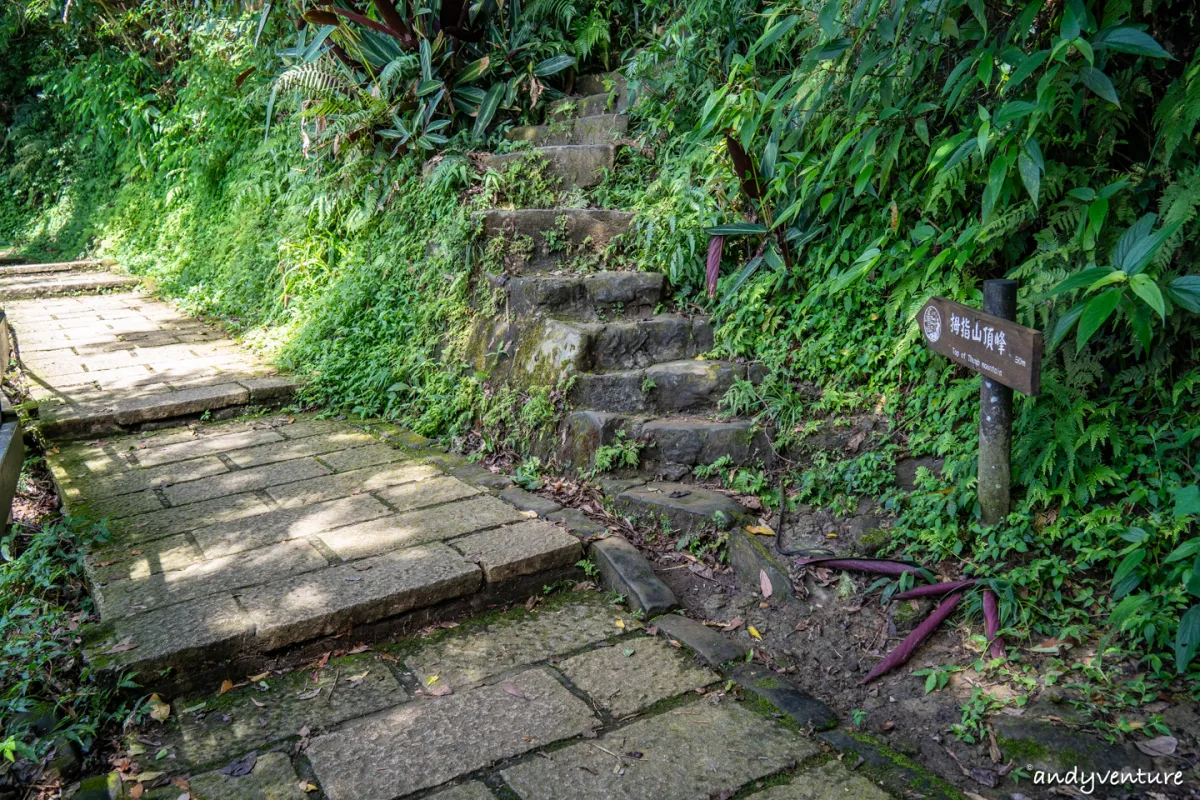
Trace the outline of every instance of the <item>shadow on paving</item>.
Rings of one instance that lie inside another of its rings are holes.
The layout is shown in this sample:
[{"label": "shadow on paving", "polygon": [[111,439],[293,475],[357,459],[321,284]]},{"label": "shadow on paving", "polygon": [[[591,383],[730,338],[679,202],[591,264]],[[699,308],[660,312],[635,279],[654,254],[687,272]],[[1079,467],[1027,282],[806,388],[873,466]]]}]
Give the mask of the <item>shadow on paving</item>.
[{"label": "shadow on paving", "polygon": [[465,613],[475,606],[529,593],[573,571],[583,552],[579,540],[556,525],[529,518],[481,488],[453,476],[433,462],[437,452],[400,448],[349,424],[306,417],[277,417],[215,424],[64,445],[46,456],[70,514],[108,520],[113,540],[88,555],[87,570],[103,624],[90,634],[89,657],[106,670],[132,669],[145,675],[167,666],[187,665],[185,679],[194,679],[225,658],[254,661],[271,651],[389,619],[410,627],[440,615]]}]

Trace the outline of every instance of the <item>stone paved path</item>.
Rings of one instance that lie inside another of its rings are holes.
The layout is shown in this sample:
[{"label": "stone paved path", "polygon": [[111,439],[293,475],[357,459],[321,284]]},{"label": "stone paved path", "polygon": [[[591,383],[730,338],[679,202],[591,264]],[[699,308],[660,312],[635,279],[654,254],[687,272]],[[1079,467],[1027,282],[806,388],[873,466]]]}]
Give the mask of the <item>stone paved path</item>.
[{"label": "stone paved path", "polygon": [[[92,635],[91,656],[96,664],[148,674],[165,666],[185,664],[191,680],[222,659],[261,660],[262,654],[375,622],[425,610],[417,622],[509,596],[523,596],[574,565],[582,557],[581,541],[559,526],[530,517],[479,487],[449,474],[437,461],[453,466],[453,460],[434,450],[411,450],[345,423],[302,416],[239,420],[63,444],[46,455],[70,514],[109,521],[113,541],[88,555],[88,572],[104,626]],[[454,600],[468,605],[447,609]]]},{"label": "stone paved path", "polygon": [[[13,283],[23,279],[0,276],[0,302],[8,317],[43,434],[53,437],[94,435],[154,421],[284,399],[292,394],[293,382],[280,377],[215,328],[185,316],[168,305],[134,292],[11,300]],[[76,277],[72,272],[36,276],[47,281],[69,281]]]},{"label": "stone paved path", "polygon": [[[322,797],[331,800],[386,800],[415,797],[443,800],[703,800],[716,797],[752,797],[761,800],[883,800],[905,794],[883,789],[873,768],[851,769],[857,762],[773,708],[749,698],[695,653],[594,591],[564,591],[527,612],[524,608],[467,622],[454,629],[365,648],[345,639],[342,652],[291,671],[225,675],[235,688],[170,698],[173,711],[165,723],[150,722],[129,740],[133,777],[143,768],[161,785],[171,777],[187,776],[193,800],[297,800]],[[147,792],[147,798],[177,798],[176,784]]]}]

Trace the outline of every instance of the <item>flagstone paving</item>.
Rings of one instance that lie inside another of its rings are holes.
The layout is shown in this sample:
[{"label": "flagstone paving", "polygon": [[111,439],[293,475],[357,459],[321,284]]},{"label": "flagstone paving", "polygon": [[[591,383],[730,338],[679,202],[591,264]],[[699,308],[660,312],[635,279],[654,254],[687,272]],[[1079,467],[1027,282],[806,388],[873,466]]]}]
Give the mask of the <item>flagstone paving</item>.
[{"label": "flagstone paving", "polygon": [[95,663],[145,673],[204,655],[209,662],[235,654],[263,653],[490,590],[490,598],[525,589],[519,580],[569,571],[582,555],[581,541],[555,524],[530,518],[481,489],[449,476],[417,452],[397,447],[346,423],[301,416],[239,420],[63,444],[46,455],[69,514],[107,520],[113,539],[87,556],[87,569],[104,625],[94,633],[90,654]]},{"label": "flagstone paving", "polygon": [[189,780],[192,798],[382,800],[413,797],[440,800],[696,800],[737,795],[770,800],[885,800],[893,795],[818,738],[781,722],[782,714],[743,696],[692,652],[643,625],[596,590],[563,591],[536,604],[427,635],[367,647],[344,640],[350,655],[325,655],[291,670],[269,670],[247,677],[230,670],[223,689],[171,699],[173,709],[164,723],[149,721],[128,738],[130,757],[146,760],[129,771],[151,770],[150,800],[176,800],[179,791],[170,779]]},{"label": "flagstone paving", "polygon": [[73,290],[95,289],[98,281],[108,288],[126,286],[134,279],[102,272],[55,272],[38,275],[0,276],[0,297],[15,339],[40,429],[50,437],[83,436],[108,433],[147,423],[257,404],[274,403],[291,396],[295,385],[243,350],[217,328],[188,317],[168,305],[129,291],[106,294],[43,297],[29,287],[55,285]]}]

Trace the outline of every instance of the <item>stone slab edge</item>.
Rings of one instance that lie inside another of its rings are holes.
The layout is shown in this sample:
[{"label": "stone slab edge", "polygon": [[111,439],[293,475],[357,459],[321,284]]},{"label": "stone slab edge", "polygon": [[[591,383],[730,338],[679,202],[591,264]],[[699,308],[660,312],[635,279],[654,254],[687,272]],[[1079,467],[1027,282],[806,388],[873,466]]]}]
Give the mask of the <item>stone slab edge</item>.
[{"label": "stone slab edge", "polygon": [[[858,768],[867,772],[888,790],[901,797],[919,796],[929,800],[967,800],[966,796],[960,791],[909,759],[868,736],[835,730],[817,734],[817,738],[840,752],[862,758],[864,763]],[[854,764],[854,759],[843,763]]]}]

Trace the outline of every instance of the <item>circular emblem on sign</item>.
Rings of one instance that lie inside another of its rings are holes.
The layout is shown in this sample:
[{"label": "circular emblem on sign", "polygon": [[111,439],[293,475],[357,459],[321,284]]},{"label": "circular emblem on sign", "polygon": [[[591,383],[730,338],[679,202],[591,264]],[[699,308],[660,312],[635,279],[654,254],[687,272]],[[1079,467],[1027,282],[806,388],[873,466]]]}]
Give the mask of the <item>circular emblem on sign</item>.
[{"label": "circular emblem on sign", "polygon": [[925,309],[922,320],[922,325],[925,336],[931,342],[937,342],[940,338],[942,331],[942,322],[939,311],[936,307],[931,305]]}]

